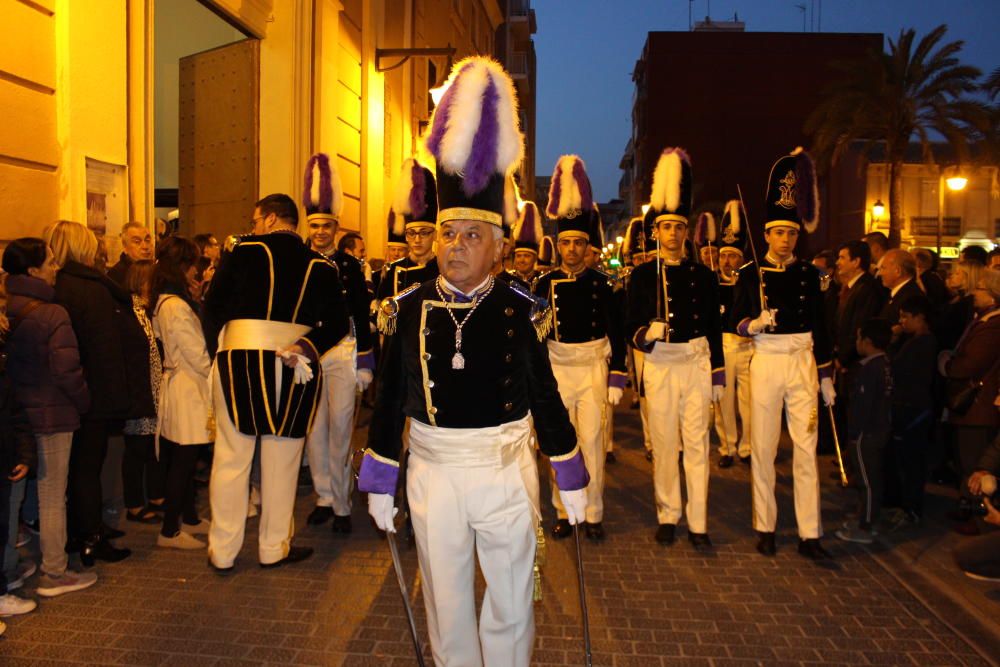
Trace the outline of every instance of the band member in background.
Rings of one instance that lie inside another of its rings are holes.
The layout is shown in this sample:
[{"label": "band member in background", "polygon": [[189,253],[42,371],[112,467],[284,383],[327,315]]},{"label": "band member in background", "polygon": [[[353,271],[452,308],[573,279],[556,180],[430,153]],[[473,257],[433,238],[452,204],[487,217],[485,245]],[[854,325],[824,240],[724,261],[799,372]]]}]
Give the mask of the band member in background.
[{"label": "band member in background", "polygon": [[[634,217],[627,228],[623,244],[627,258],[628,270],[625,276],[626,306],[627,313],[627,296],[635,266],[639,266],[647,260],[647,247],[655,247],[655,241],[646,238],[643,217]],[[631,361],[633,398],[632,409],[639,408],[640,414],[644,448],[646,452],[646,460],[652,462],[653,457],[652,445],[648,424],[648,405],[642,385],[641,380],[644,361],[644,353],[634,346],[629,345],[628,354]]]},{"label": "band member in background", "polygon": [[[722,396],[725,378],[719,316],[718,281],[710,268],[694,262],[692,256],[684,251],[692,203],[690,159],[681,148],[666,148],[661,155],[653,176],[652,194],[644,223],[656,231],[659,258],[634,268],[628,293],[627,327],[632,345],[645,353],[641,380],[649,407],[648,423],[653,447],[654,483],[658,527],[654,537],[660,544],[672,544],[682,513],[687,517],[689,542],[700,552],[712,547],[707,528],[709,432],[708,428],[711,403]],[[679,463],[679,441],[683,442],[687,505],[682,505]]]},{"label": "band member in background", "polygon": [[[573,154],[560,158],[554,170],[546,213],[557,225],[557,242],[561,259],[560,267],[541,277],[534,287],[535,294],[549,301],[553,311],[553,325],[547,341],[549,356],[563,402],[569,412],[591,479],[587,492],[586,537],[596,541],[604,540],[603,515],[606,413],[620,402],[627,379],[622,316],[607,274],[585,266],[584,256],[595,234],[593,227],[599,223],[593,214],[591,185],[582,160]],[[555,538],[566,538],[571,532],[566,510],[561,503],[558,484],[553,484],[552,502],[558,513],[552,533]]]},{"label": "band member in background", "polygon": [[[404,258],[390,263],[376,293],[378,301],[400,293],[410,286],[435,278],[439,273],[434,251],[435,221],[437,210],[436,184],[434,174],[415,159],[409,158],[404,161],[401,175],[397,183],[393,201],[394,217],[390,214],[392,234],[398,239],[400,222],[402,225],[402,234],[408,247],[408,253]],[[414,198],[410,201],[410,193],[421,193]]]},{"label": "band member in background", "polygon": [[353,486],[351,463],[351,439],[354,427],[355,396],[366,389],[372,380],[375,363],[369,316],[371,299],[359,259],[343,250],[333,251],[343,200],[340,180],[327,154],[319,153],[310,158],[306,169],[303,199],[311,248],[331,260],[337,269],[351,320],[351,332],[320,358],[323,379],[315,419],[306,441],[306,449],[313,485],[318,496],[315,507],[306,520],[309,525],[321,525],[332,519],[332,532],[346,534],[351,532],[351,493]]},{"label": "band member in background", "polygon": [[[533,417],[539,447],[553,462],[563,498],[574,523],[585,518],[587,474],[571,423],[562,404],[542,341],[548,316],[537,299],[514,284],[503,284],[490,274],[501,253],[502,223],[516,217],[516,204],[505,205],[504,177],[522,156],[510,77],[491,58],[473,57],[455,64],[448,89],[433,115],[427,145],[436,159],[440,205],[438,255],[442,275],[390,301],[396,333],[389,338],[367,449],[360,471],[359,488],[369,494],[369,510],[379,528],[394,532],[393,516],[404,420],[409,417],[407,491],[416,539],[431,648],[437,665],[530,665],[534,640],[533,575],[536,509],[530,499],[538,481],[528,417]],[[476,622],[475,565],[476,555],[487,585],[478,626]],[[472,154],[455,155],[455,146],[464,139]],[[493,104],[484,99],[485,87],[497,93]]]},{"label": "band member in background", "polygon": [[536,204],[532,201],[525,201],[520,211],[518,220],[513,229],[513,268],[512,277],[518,280],[525,286],[529,288],[540,274],[536,268],[536,261],[539,255],[539,245],[544,236],[539,213]]},{"label": "band member in background", "polygon": [[398,218],[394,210],[390,208],[387,221],[387,242],[384,262],[378,271],[372,275],[373,291],[375,295],[380,294],[380,287],[389,270],[389,266],[393,263],[404,258],[409,253],[404,232],[404,222],[403,218]]},{"label": "band member in background", "polygon": [[243,541],[249,495],[249,476],[257,439],[261,450],[262,502],[259,532],[259,562],[266,568],[300,561],[312,554],[312,548],[291,546],[293,526],[292,515],[304,441],[320,398],[319,362],[322,356],[350,333],[349,315],[336,267],[328,259],[308,248],[297,233],[298,207],[288,195],[274,194],[257,201],[253,215],[253,235],[230,238],[204,306],[206,338],[215,339],[222,333],[214,375],[214,413],[217,433],[210,486],[212,523],[209,533],[209,563],[219,574],[231,571]]},{"label": "band member in background", "polygon": [[832,405],[836,397],[832,377],[831,348],[823,319],[824,309],[818,269],[810,263],[800,260],[793,254],[802,226],[810,233],[817,227],[819,203],[813,160],[799,147],[791,153],[779,159],[772,168],[766,193],[764,235],[768,250],[763,258],[740,269],[735,290],[732,320],[739,335],[753,338],[754,352],[750,365],[752,469],[754,526],[759,535],[757,550],[765,556],[774,556],[777,518],[774,463],[779,443],[783,406],[793,446],[793,471],[795,510],[799,536],[799,554],[814,560],[830,557],[821,544],[822,529],[817,458],[818,394],[821,390],[825,405]]},{"label": "band member in background", "polygon": [[[726,384],[723,396],[715,413],[715,427],[719,442],[719,468],[729,468],[737,455],[742,463],[750,465],[751,460],[751,415],[749,366],[753,351],[752,340],[737,334],[730,318],[738,269],[744,264],[743,249],[746,243],[744,231],[744,215],[739,200],[730,200],[725,205],[719,236],[719,291],[723,346],[726,372]],[[738,411],[739,422],[735,419]]]}]

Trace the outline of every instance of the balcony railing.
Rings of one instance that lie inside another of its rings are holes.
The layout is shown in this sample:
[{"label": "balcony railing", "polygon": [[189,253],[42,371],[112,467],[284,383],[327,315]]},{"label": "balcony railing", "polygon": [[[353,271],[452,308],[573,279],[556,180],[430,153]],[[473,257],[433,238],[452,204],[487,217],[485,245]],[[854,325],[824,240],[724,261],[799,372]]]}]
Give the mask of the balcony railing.
[{"label": "balcony railing", "polygon": [[528,76],[529,56],[528,52],[518,51],[513,51],[511,55],[509,66],[510,74],[516,76]]},{"label": "balcony railing", "polygon": [[[936,236],[938,229],[938,217],[922,217],[911,217],[911,234],[921,236]],[[944,217],[942,223],[942,236],[961,236],[962,221],[961,217]]]}]

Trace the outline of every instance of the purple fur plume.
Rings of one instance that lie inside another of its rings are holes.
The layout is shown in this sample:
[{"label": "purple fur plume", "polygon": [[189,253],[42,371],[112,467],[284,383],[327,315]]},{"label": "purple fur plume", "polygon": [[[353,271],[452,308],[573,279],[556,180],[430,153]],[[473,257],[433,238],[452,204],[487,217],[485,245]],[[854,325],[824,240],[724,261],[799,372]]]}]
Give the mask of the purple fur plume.
[{"label": "purple fur plume", "polygon": [[529,202],[525,204],[520,236],[520,241],[525,243],[536,244],[541,240],[536,237],[536,226],[537,208],[533,203]]},{"label": "purple fur plume", "polygon": [[546,212],[547,216],[551,219],[558,218],[558,213],[559,201],[561,193],[561,185],[562,167],[560,163],[557,163],[556,168],[552,176],[550,183],[550,187]]},{"label": "purple fur plume", "polygon": [[411,172],[411,187],[409,201],[411,215],[414,220],[421,220],[427,209],[425,197],[426,195],[426,181],[424,168],[414,159]]},{"label": "purple fur plume", "polygon": [[591,185],[581,160],[575,160],[573,166],[573,177],[577,184],[581,195],[581,211],[590,211],[593,207],[593,201]]},{"label": "purple fur plume", "polygon": [[818,200],[816,173],[813,161],[809,154],[803,151],[796,161],[796,196],[797,212],[803,223],[811,223],[816,219],[818,212]]},{"label": "purple fur plume", "polygon": [[317,156],[313,155],[308,159],[304,177],[304,189],[302,197],[303,205],[307,214],[311,214],[317,212],[314,204],[311,199],[312,195],[313,173],[314,166],[317,160]]},{"label": "purple fur plume", "polygon": [[471,197],[484,189],[496,170],[499,133],[499,125],[497,115],[499,96],[495,82],[490,75],[483,95],[479,126],[474,137],[471,152],[465,166],[462,188],[465,195]]},{"label": "purple fur plume", "polygon": [[436,108],[432,118],[432,126],[425,143],[427,149],[439,162],[441,157],[440,152],[440,145],[448,129],[452,105],[454,100],[456,87],[464,72],[473,64],[468,62],[453,79]]},{"label": "purple fur plume", "polygon": [[[304,182],[303,205],[308,215],[319,213],[332,214],[332,207],[333,193],[331,179],[331,173],[328,154],[318,153],[310,157],[307,164]],[[312,200],[313,173],[314,169],[318,169],[320,181],[317,201]]]},{"label": "purple fur plume", "polygon": [[700,246],[705,244],[708,236],[708,212],[702,212],[699,216],[695,226],[694,239],[695,244]]}]

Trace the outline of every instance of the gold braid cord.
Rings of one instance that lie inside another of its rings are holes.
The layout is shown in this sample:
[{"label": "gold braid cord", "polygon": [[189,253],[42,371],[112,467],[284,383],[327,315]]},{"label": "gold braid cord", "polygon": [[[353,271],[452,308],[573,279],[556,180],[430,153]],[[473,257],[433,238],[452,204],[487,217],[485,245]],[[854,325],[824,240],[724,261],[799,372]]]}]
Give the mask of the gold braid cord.
[{"label": "gold braid cord", "polygon": [[409,287],[392,297],[388,297],[382,300],[376,307],[376,326],[378,330],[382,335],[389,336],[395,334],[396,330],[396,319],[398,315],[400,307],[400,301],[414,292],[422,285],[418,283]]},{"label": "gold braid cord", "polygon": [[533,592],[533,601],[538,602],[542,601],[543,597],[541,581],[541,575],[540,568],[544,566],[546,559],[546,541],[543,528],[540,521],[536,527],[536,547],[535,560],[533,568],[533,577],[534,581]]},{"label": "gold braid cord", "polygon": [[541,309],[533,310],[531,316],[531,320],[536,332],[539,342],[544,341],[551,330],[553,325],[553,313],[551,308],[547,306]]}]

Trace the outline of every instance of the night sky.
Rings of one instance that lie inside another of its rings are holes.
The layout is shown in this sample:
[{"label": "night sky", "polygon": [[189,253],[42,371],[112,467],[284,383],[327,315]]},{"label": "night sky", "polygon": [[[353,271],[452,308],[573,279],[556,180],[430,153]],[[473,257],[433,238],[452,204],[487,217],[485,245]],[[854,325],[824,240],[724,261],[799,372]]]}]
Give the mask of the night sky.
[{"label": "night sky", "polygon": [[[537,175],[549,175],[561,153],[578,153],[587,165],[597,200],[605,201],[618,196],[619,162],[630,134],[633,86],[631,74],[649,31],[687,31],[689,0],[533,0],[538,29],[535,38],[537,57]],[[710,4],[713,20],[731,20],[735,11],[750,31],[802,32],[803,13],[796,5],[806,5],[806,29],[821,21],[822,32],[880,32],[894,39],[903,28],[916,28],[918,39],[942,22],[950,26],[944,41],[964,40],[963,60],[987,73],[1000,65],[1000,0],[761,0],[696,0],[689,4],[694,22],[704,18]],[[696,67],[698,63],[678,63],[678,67]],[[822,4],[822,13],[808,10]],[[683,91],[678,91],[679,104],[684,102]]]}]

